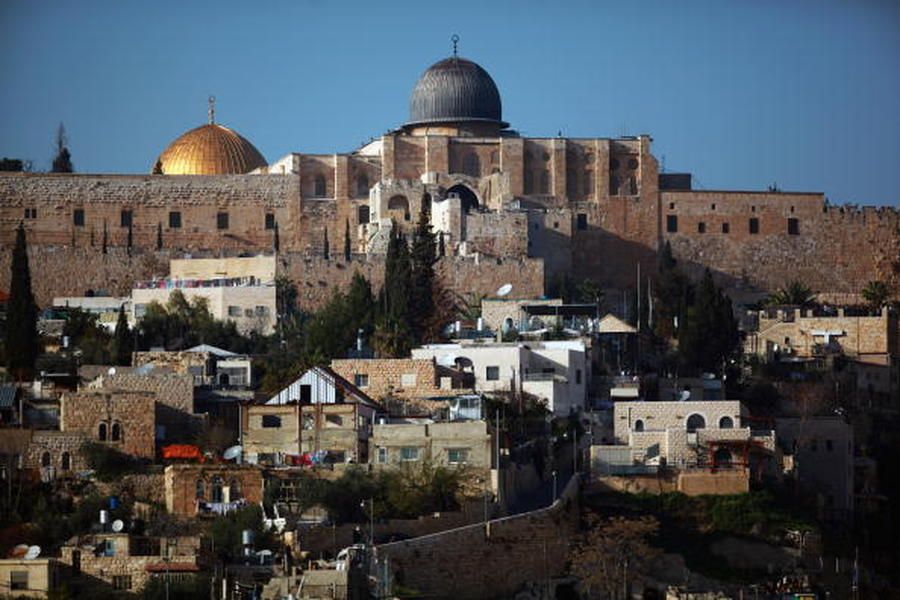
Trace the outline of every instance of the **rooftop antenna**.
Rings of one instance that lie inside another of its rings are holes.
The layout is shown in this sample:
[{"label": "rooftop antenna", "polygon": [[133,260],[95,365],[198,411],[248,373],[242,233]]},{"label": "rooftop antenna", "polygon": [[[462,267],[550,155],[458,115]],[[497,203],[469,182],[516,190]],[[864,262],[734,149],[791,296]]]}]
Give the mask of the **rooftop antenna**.
[{"label": "rooftop antenna", "polygon": [[210,95],[208,98],[208,124],[214,124],[215,114],[215,103],[216,99],[214,95]]},{"label": "rooftop antenna", "polygon": [[453,57],[456,58],[458,57],[457,50],[458,42],[460,38],[457,34],[453,34],[451,37],[451,41],[453,46]]}]

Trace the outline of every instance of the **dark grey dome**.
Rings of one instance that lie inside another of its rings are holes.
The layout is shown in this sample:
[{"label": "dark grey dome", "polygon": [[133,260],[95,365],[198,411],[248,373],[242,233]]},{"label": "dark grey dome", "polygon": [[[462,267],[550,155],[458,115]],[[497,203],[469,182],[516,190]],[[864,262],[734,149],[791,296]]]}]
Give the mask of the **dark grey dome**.
[{"label": "dark grey dome", "polygon": [[455,56],[438,62],[426,70],[416,83],[410,99],[410,118],[407,126],[441,123],[464,122],[476,122],[493,123],[503,127],[509,126],[502,121],[502,111],[500,95],[494,81],[484,69],[472,61]]}]

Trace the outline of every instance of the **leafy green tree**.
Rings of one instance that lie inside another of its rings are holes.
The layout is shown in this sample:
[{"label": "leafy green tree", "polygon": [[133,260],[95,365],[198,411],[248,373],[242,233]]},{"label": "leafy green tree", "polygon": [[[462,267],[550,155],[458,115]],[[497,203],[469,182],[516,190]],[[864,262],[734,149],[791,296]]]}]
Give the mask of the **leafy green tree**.
[{"label": "leafy green tree", "polygon": [[111,339],[106,329],[99,325],[97,316],[79,308],[67,310],[63,334],[69,338],[70,346],[80,354],[80,363],[85,364],[109,364],[111,357],[110,349]]},{"label": "leafy green tree", "polygon": [[161,159],[157,159],[152,172],[153,175],[162,175],[163,173],[163,168],[162,164]]},{"label": "leafy green tree", "polygon": [[131,355],[133,348],[134,341],[130,330],[125,312],[124,305],[121,305],[119,311],[114,336],[112,353],[116,364],[123,366],[129,366],[131,363]]},{"label": "leafy green tree", "polygon": [[329,242],[328,233],[327,229],[324,230],[323,249],[323,257],[326,261],[330,259],[330,249]]},{"label": "leafy green tree", "polygon": [[180,290],[173,290],[165,307],[155,301],[150,303],[138,325],[140,333],[138,346],[142,349],[159,346],[172,350],[178,350],[204,343],[213,345],[235,352],[248,352],[250,341],[239,333],[233,321],[217,321],[210,312],[205,298],[195,298],[189,303]]},{"label": "leafy green tree", "polygon": [[349,263],[351,259],[351,242],[349,220],[348,218],[345,222],[344,250],[344,260]]},{"label": "leafy green tree", "polygon": [[61,122],[56,134],[56,154],[53,161],[51,172],[56,173],[72,173],[74,170],[69,150],[67,146],[68,142],[64,126]]},{"label": "leafy green tree", "polygon": [[10,293],[7,310],[7,319],[5,349],[7,356],[7,365],[14,378],[19,381],[25,381],[31,377],[39,350],[39,341],[37,331],[38,311],[31,288],[31,280],[25,231],[21,222],[16,232],[11,264]]},{"label": "leafy green tree", "polygon": [[22,172],[26,170],[25,167],[26,166],[24,161],[20,159],[12,159],[4,157],[5,158],[0,159],[0,172]]},{"label": "leafy green tree", "polygon": [[866,300],[871,307],[875,309],[880,309],[887,304],[891,296],[891,290],[887,283],[878,280],[868,282],[861,292],[862,297]]}]

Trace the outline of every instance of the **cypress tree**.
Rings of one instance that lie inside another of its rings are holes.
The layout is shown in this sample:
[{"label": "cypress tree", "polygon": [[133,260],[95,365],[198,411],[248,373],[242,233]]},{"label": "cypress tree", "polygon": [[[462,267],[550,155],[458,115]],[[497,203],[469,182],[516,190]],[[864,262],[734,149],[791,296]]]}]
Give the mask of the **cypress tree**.
[{"label": "cypress tree", "polygon": [[328,235],[327,228],[324,232],[323,251],[323,256],[325,260],[330,260],[330,251]]},{"label": "cypress tree", "polygon": [[280,241],[279,226],[277,220],[274,224],[273,240],[273,244],[275,252],[280,252]]},{"label": "cypress tree", "polygon": [[156,175],[160,175],[164,174],[161,159],[158,159],[155,164],[154,167],[152,174]]},{"label": "cypress tree", "polygon": [[114,348],[113,352],[114,356],[115,364],[122,366],[129,366],[131,363],[131,353],[133,342],[131,332],[130,332],[123,304],[120,307],[114,335]]},{"label": "cypress tree", "polygon": [[70,152],[67,147],[67,138],[64,126],[61,122],[57,131],[56,142],[56,155],[52,164],[52,173],[72,173],[74,170],[71,160]]},{"label": "cypress tree", "polygon": [[345,222],[344,250],[344,260],[349,263],[351,259],[351,242],[349,220],[348,218]]},{"label": "cypress tree", "polygon": [[161,222],[158,222],[156,242],[156,247],[157,251],[162,250],[163,244],[163,238],[162,227]]},{"label": "cypress tree", "polygon": [[415,232],[410,257],[411,269],[410,303],[409,320],[415,342],[422,342],[434,311],[433,285],[435,277],[434,265],[437,259],[436,252],[436,235],[432,232],[427,211],[421,210]]},{"label": "cypress tree", "polygon": [[438,253],[439,257],[445,257],[445,244],[443,232],[440,232],[438,239]]},{"label": "cypress tree", "polygon": [[19,381],[25,381],[32,375],[39,348],[38,343],[37,322],[38,312],[32,292],[25,231],[22,222],[17,229],[11,264],[10,295],[7,311],[6,346],[7,355],[7,365],[14,378]]},{"label": "cypress tree", "polygon": [[130,257],[132,253],[133,241],[133,227],[131,223],[129,223],[127,235],[127,253]]},{"label": "cypress tree", "polygon": [[107,254],[108,233],[107,228],[107,224],[104,219],[104,224],[102,242],[102,254]]}]

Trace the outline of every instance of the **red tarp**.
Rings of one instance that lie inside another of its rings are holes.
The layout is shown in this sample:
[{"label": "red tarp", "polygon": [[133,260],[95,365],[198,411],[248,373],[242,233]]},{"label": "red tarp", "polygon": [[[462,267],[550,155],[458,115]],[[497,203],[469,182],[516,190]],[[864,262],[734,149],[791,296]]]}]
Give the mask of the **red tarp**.
[{"label": "red tarp", "polygon": [[203,462],[204,458],[203,455],[198,447],[194,445],[182,444],[174,444],[162,447],[162,455],[163,459],[191,459]]}]

